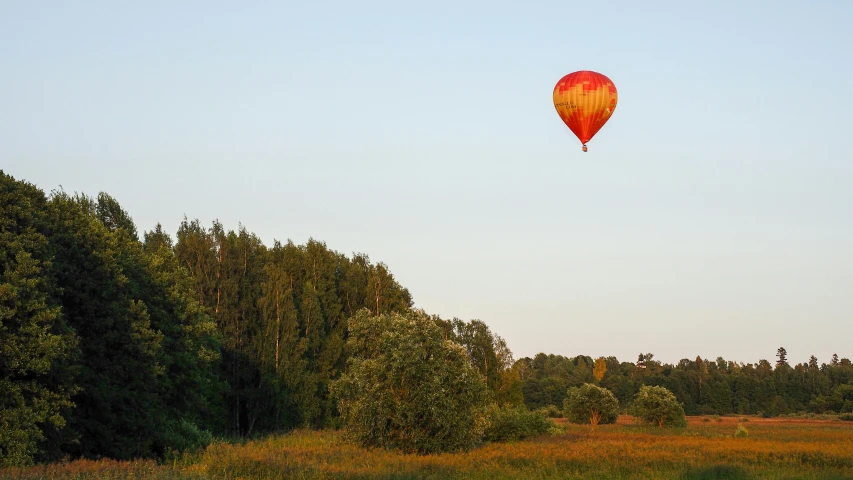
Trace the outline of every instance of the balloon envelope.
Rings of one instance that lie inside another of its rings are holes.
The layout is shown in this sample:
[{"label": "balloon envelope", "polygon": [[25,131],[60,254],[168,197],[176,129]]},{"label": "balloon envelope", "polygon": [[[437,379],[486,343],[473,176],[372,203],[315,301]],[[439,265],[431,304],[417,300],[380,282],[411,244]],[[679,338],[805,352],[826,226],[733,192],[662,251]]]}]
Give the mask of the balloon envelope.
[{"label": "balloon envelope", "polygon": [[561,119],[566,125],[579,139],[583,145],[583,150],[586,151],[586,144],[604,125],[608,121],[615,109],[618,97],[616,88],[612,81],[606,76],[596,72],[583,70],[567,74],[558,81],[553,92],[554,105]]}]

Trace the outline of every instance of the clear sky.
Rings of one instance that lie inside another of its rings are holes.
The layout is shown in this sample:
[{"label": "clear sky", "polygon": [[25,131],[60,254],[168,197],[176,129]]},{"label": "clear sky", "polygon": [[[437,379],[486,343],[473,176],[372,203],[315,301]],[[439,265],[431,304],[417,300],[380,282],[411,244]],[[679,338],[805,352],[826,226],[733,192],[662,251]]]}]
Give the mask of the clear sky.
[{"label": "clear sky", "polygon": [[[853,137],[848,133],[853,105],[853,1],[594,2],[550,1],[346,1],[222,2],[204,1],[78,2],[0,1],[0,169],[43,188],[114,195],[144,231],[160,223],[174,235],[184,215],[209,225],[216,217],[233,230],[241,223],[265,242],[316,239],[343,253],[366,252],[373,262],[384,261],[422,309],[445,317],[480,318],[507,341],[517,358],[538,353],[608,355],[633,362],[642,351],[668,362],[700,356],[747,362],[769,359],[784,345],[792,362],[853,355]],[[612,118],[590,143],[587,154],[557,116],[550,95],[561,76],[582,68],[605,73],[616,83],[620,100]]]}]

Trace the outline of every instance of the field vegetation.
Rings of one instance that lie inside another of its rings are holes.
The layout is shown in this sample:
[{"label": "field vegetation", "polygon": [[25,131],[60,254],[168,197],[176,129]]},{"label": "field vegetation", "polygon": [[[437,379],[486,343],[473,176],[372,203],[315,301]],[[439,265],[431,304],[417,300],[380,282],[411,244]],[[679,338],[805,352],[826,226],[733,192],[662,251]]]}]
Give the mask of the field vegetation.
[{"label": "field vegetation", "polygon": [[[106,460],[80,460],[69,463],[0,470],[0,478],[68,480],[134,478],[143,479],[270,479],[371,478],[394,479],[438,478],[499,479],[536,478],[625,479],[836,479],[853,478],[853,424],[835,419],[737,417],[688,417],[688,426],[681,428],[661,428],[635,423],[633,418],[622,415],[615,424],[577,425],[558,418],[559,429],[526,440],[502,443],[488,443],[468,452],[422,455],[359,447],[346,440],[340,431],[303,429],[246,442],[216,442],[202,451],[158,464],[151,460],[122,461]],[[747,431],[748,435],[737,435],[739,427]]]}]

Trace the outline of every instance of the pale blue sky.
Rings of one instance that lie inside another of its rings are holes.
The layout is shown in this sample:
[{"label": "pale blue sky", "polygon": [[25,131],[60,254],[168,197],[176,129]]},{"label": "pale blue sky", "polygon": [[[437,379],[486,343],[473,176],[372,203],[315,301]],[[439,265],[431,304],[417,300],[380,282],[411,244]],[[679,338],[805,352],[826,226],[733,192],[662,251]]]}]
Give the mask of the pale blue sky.
[{"label": "pale blue sky", "polygon": [[[844,1],[656,2],[383,1],[243,2],[40,2],[0,1],[0,169],[46,189],[113,194],[145,231],[160,223],[173,235],[184,215],[209,224],[215,217],[234,230],[240,221],[269,244],[275,239],[303,242],[312,236],[345,253],[366,252],[374,262],[384,261],[420,307],[444,317],[480,318],[506,339],[517,357],[538,353],[612,355],[631,362],[643,351],[669,362],[699,356],[749,362],[772,357],[784,345],[792,362],[803,362],[813,353],[824,363],[833,352],[853,358],[853,180],[851,123],[853,72],[853,3]],[[554,111],[550,94],[559,77],[585,68],[610,76],[620,93],[617,111],[584,152]]]}]

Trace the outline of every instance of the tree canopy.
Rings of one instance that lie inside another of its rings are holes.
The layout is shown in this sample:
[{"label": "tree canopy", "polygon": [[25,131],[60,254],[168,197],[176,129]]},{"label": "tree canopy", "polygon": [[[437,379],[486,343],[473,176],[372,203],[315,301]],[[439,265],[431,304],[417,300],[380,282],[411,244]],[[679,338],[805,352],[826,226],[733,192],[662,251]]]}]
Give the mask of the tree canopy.
[{"label": "tree canopy", "polygon": [[600,423],[605,424],[615,423],[619,413],[619,403],[613,393],[606,389],[586,382],[583,386],[570,388],[564,403],[564,414],[568,421],[575,423],[588,423],[594,426]]}]

